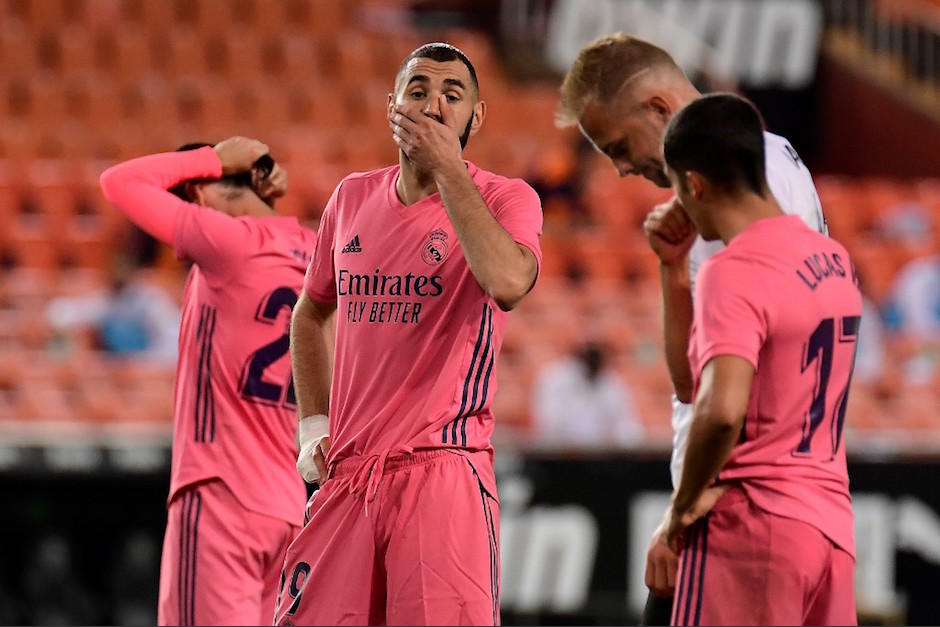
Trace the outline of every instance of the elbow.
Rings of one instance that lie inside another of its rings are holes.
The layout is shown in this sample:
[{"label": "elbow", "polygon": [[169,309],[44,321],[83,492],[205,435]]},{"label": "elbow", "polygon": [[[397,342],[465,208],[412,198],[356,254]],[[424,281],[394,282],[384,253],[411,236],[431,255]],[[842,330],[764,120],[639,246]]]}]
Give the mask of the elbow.
[{"label": "elbow", "polygon": [[508,312],[513,310],[521,301],[521,297],[514,297],[490,293],[490,295],[501,311]]},{"label": "elbow", "polygon": [[313,326],[318,322],[316,314],[316,309],[303,294],[292,310],[291,315],[291,331],[304,330]]},{"label": "elbow", "polygon": [[483,288],[502,311],[510,311],[518,305],[531,289],[535,281],[535,276],[531,276],[527,273],[516,273],[506,272],[493,280]]},{"label": "elbow", "polygon": [[674,381],[674,391],[678,401],[684,404],[688,404],[692,403],[693,393],[693,386],[691,381]]},{"label": "elbow", "polygon": [[720,406],[707,406],[696,408],[697,419],[707,424],[714,430],[722,434],[726,434],[735,433],[739,431],[743,423],[744,413],[733,408]]},{"label": "elbow", "polygon": [[291,329],[294,330],[298,329],[303,330],[323,327],[328,323],[329,315],[331,308],[319,304],[310,299],[306,292],[303,292],[291,312]]},{"label": "elbow", "polygon": [[508,278],[502,280],[496,285],[489,286],[486,293],[491,297],[502,311],[511,311],[520,303],[529,290],[529,286],[517,281],[513,281]]},{"label": "elbow", "polygon": [[99,184],[103,194],[109,202],[114,202],[117,195],[117,190],[120,186],[120,170],[119,166],[112,166],[104,171],[99,178]]}]

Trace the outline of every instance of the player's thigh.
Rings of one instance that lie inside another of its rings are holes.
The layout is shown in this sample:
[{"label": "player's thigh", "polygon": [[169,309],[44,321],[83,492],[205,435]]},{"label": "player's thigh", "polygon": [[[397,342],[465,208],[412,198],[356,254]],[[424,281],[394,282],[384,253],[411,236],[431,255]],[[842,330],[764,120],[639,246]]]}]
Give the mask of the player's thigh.
[{"label": "player's thigh", "polygon": [[169,508],[167,533],[164,542],[161,572],[158,620],[161,624],[193,625],[198,624],[246,624],[256,620],[263,588],[262,566],[253,556],[256,552],[254,537],[245,521],[246,513],[222,481],[211,481],[193,485],[178,495]]},{"label": "player's thigh", "polygon": [[330,479],[308,501],[307,522],[287,548],[283,568],[279,577],[277,599],[275,605],[275,625],[327,625],[366,624],[372,622],[373,598],[381,582],[376,573],[374,536],[370,519],[366,517],[363,496],[350,494],[347,484],[337,484],[335,479]]},{"label": "player's thigh", "polygon": [[804,623],[808,625],[857,625],[857,614],[854,583],[855,561],[850,554],[834,546],[830,546],[831,557],[822,582],[817,586],[818,591],[809,608]]},{"label": "player's thigh", "polygon": [[413,466],[394,473],[383,507],[383,517],[388,515],[389,541],[385,562],[388,574],[387,624],[441,625],[462,624],[499,624],[499,509],[497,500],[483,488],[469,462],[459,455],[445,454],[430,463]]},{"label": "player's thigh", "polygon": [[283,570],[286,553],[290,544],[300,530],[298,526],[290,524],[282,520],[275,519],[257,514],[252,514],[253,524],[263,539],[266,549],[264,554],[262,578],[263,584],[259,615],[255,623],[261,625],[271,624],[275,619],[275,610],[277,596],[280,590],[279,580]]},{"label": "player's thigh", "polygon": [[672,619],[673,625],[688,625],[799,624],[803,615],[805,587],[801,574],[794,566],[795,538],[789,525],[780,525],[781,519],[753,507],[742,491],[733,488],[722,497],[711,512],[687,530],[685,547],[680,557]]},{"label": "player's thigh", "polygon": [[179,595],[177,574],[181,551],[177,548],[181,545],[182,528],[179,522],[179,514],[184,500],[180,495],[169,504],[167,522],[162,550],[160,571],[157,625],[182,625],[182,615]]}]

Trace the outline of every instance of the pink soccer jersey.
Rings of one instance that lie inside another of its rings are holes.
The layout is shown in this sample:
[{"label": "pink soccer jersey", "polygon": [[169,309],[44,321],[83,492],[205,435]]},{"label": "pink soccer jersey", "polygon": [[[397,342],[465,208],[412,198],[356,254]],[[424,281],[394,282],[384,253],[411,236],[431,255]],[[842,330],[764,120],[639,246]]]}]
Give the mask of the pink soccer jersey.
[{"label": "pink soccer jersey", "polygon": [[[306,276],[305,290],[314,301],[337,303],[337,335],[330,407],[330,465],[346,457],[445,447],[489,451],[494,418],[489,406],[496,391],[496,364],[507,316],[480,287],[468,266],[441,199],[438,193],[405,207],[395,192],[399,165],[345,178],[335,190],[323,214],[316,250]],[[541,264],[539,238],[542,222],[541,204],[534,190],[523,181],[501,177],[468,163],[469,171],[496,220],[519,243],[531,250]]]},{"label": "pink soccer jersey", "polygon": [[862,306],[855,273],[846,250],[837,242],[808,228],[797,216],[784,216],[761,220],[748,227],[703,265],[696,289],[696,303],[689,355],[697,389],[702,370],[709,360],[720,355],[736,355],[749,361],[756,370],[741,439],[719,476],[719,480],[739,482],[755,505],[770,513],[803,521],[815,527],[841,548],[854,555],[853,517],[842,434]]},{"label": "pink soccer jersey", "polygon": [[149,233],[172,245],[179,257],[193,262],[185,289],[174,400],[174,433],[170,501],[181,488],[213,477],[224,481],[244,508],[298,524],[302,521],[306,490],[296,468],[296,410],[288,356],[290,311],[297,300],[314,243],[315,232],[301,226],[294,217],[233,218],[213,209],[187,203],[164,191],[183,180],[220,177],[222,167],[212,147],[194,151],[158,154],[123,163],[105,172],[101,181],[104,194]]}]

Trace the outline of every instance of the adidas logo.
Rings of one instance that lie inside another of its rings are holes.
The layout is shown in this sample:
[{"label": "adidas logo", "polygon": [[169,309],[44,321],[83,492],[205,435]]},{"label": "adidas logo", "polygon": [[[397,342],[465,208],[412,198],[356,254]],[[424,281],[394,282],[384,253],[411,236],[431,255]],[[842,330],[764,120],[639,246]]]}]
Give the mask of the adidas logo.
[{"label": "adidas logo", "polygon": [[362,249],[360,243],[359,236],[355,235],[349,242],[341,251],[342,254],[351,253],[361,253]]}]

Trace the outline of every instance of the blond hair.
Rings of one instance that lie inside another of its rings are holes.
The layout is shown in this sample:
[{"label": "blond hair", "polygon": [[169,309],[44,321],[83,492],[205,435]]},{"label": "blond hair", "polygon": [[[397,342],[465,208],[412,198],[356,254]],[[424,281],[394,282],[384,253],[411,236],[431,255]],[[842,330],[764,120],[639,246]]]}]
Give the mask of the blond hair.
[{"label": "blond hair", "polygon": [[593,100],[609,103],[628,80],[642,72],[657,69],[666,69],[681,72],[674,60],[665,50],[648,42],[617,31],[613,34],[600,37],[581,49],[564,79],[560,90],[561,96],[555,122],[560,126],[565,127],[577,124],[587,103]]}]

